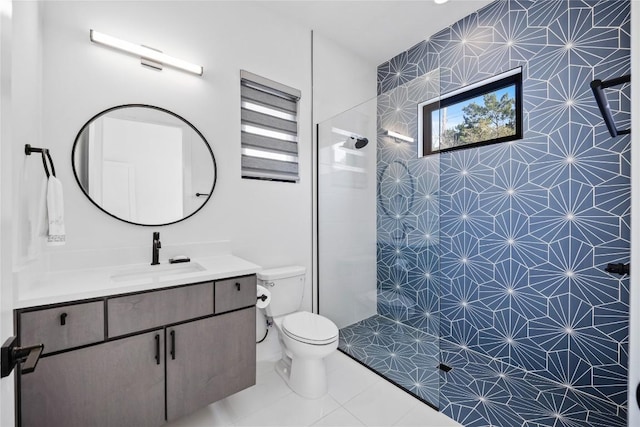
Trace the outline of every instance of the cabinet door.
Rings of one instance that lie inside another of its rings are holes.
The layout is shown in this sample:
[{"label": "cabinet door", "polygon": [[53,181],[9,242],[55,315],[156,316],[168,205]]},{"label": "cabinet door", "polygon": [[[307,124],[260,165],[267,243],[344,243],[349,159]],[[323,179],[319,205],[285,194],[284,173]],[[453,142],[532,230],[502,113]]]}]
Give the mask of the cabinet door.
[{"label": "cabinet door", "polygon": [[172,327],[167,329],[167,419],[171,421],[202,407],[255,384],[256,362],[255,323],[255,306],[245,309]]},{"label": "cabinet door", "polygon": [[43,358],[39,362],[34,372],[20,377],[21,426],[26,427],[77,427],[101,427],[111,426],[126,427],[161,426],[164,422],[164,332],[160,330]]}]

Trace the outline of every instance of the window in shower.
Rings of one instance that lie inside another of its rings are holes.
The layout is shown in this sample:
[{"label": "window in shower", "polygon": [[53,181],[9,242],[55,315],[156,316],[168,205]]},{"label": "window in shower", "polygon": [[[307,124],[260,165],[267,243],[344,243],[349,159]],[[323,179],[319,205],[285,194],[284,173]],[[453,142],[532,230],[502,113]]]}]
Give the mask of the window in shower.
[{"label": "window in shower", "polygon": [[522,138],[522,80],[521,67],[422,103],[417,106],[419,110],[421,151],[418,156],[425,156],[436,153],[514,140]]}]

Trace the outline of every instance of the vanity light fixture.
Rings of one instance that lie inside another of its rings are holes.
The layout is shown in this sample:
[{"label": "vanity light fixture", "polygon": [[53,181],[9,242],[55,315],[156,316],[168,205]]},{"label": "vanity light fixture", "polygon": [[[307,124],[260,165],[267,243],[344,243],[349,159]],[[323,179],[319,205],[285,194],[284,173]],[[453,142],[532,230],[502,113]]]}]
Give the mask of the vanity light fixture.
[{"label": "vanity light fixture", "polygon": [[414,138],[410,137],[394,132],[395,131],[386,130],[384,134],[390,137],[411,143],[415,142]]},{"label": "vanity light fixture", "polygon": [[170,66],[201,76],[203,75],[203,67],[198,65],[193,64],[174,57],[167,55],[160,51],[149,47],[128,42],[91,29],[90,32],[90,40],[95,43],[101,44],[141,57],[141,64],[161,70],[164,64]]},{"label": "vanity light fixture", "polygon": [[450,0],[434,0],[434,3],[439,4],[443,4],[448,2]]}]

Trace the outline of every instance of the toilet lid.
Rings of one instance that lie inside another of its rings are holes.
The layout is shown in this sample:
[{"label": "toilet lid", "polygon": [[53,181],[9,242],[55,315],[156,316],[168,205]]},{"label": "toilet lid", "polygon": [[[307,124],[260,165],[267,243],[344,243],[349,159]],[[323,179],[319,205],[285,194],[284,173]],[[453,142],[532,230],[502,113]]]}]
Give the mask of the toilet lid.
[{"label": "toilet lid", "polygon": [[332,321],[322,316],[307,312],[297,312],[286,316],[283,320],[282,327],[283,331],[293,338],[297,340],[314,344],[323,344],[337,340],[338,335],[338,328]]}]

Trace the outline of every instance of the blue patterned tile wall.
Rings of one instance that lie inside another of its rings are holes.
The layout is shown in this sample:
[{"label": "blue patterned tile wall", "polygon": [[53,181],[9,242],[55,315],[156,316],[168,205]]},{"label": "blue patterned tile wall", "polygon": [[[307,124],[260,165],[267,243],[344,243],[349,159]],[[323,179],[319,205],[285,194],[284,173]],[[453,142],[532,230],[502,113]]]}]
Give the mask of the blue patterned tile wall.
[{"label": "blue patterned tile wall", "polygon": [[[603,80],[630,73],[630,2],[626,0],[498,0],[378,67],[378,313],[533,374],[622,406],[626,405],[628,339],[628,280],[602,271],[607,262],[629,262],[630,233],[630,136],[609,137],[588,84],[596,77]],[[524,139],[417,159],[416,144],[398,143],[383,134],[387,128],[417,138],[417,103],[519,66],[523,66]],[[627,86],[611,92],[609,99],[619,128],[630,126],[630,92]]]}]

